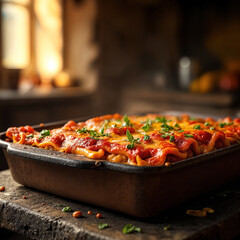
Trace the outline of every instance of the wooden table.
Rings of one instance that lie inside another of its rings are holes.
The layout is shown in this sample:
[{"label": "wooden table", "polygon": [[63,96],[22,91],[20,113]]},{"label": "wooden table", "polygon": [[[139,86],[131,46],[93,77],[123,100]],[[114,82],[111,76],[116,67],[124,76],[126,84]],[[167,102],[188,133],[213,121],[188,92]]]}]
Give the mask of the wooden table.
[{"label": "wooden table", "polygon": [[[149,239],[153,240],[158,239],[192,239],[237,239],[240,235],[240,181],[227,185],[222,188],[181,205],[162,214],[156,218],[149,220],[140,220],[118,213],[76,202],[24,187],[16,183],[12,178],[9,170],[0,172],[0,185],[4,185],[6,189],[4,192],[0,192],[0,226],[24,235],[30,238],[35,239],[101,239],[105,240],[118,239]],[[186,209],[201,209],[204,207],[210,207],[216,211],[204,218],[193,217],[186,214]],[[122,229],[127,224],[131,224],[142,229],[141,233],[122,234]],[[62,212],[62,207],[69,206],[74,210],[81,210],[84,215],[80,218],[73,218],[71,212]],[[99,223],[106,223],[110,226],[102,230],[98,229]],[[96,213],[101,213],[104,217],[100,219],[96,218]],[[90,209],[93,214],[91,215],[86,214]],[[163,229],[169,225],[169,229]],[[26,195],[26,199],[22,198]]]}]

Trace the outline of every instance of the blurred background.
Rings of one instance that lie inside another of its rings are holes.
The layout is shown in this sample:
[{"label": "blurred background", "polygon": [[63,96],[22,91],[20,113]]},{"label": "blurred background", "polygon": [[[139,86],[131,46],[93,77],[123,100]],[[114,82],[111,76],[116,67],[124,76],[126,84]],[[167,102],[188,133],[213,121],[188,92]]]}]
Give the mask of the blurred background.
[{"label": "blurred background", "polygon": [[179,111],[218,116],[240,116],[239,94],[240,84],[240,1],[236,0],[222,1],[150,0],[12,0],[0,0],[0,131],[4,131],[10,126],[45,123],[60,120],[118,112],[123,113]]},{"label": "blurred background", "polygon": [[[73,119],[85,116],[94,116],[117,112],[124,114],[128,113],[175,111],[209,115],[217,117],[226,116],[240,116],[240,0],[221,1],[215,0],[205,1],[167,0],[0,0],[0,133],[11,126],[31,125],[67,119]],[[8,239],[26,239],[1,228],[0,235]],[[9,167],[0,149],[0,171]]]}]

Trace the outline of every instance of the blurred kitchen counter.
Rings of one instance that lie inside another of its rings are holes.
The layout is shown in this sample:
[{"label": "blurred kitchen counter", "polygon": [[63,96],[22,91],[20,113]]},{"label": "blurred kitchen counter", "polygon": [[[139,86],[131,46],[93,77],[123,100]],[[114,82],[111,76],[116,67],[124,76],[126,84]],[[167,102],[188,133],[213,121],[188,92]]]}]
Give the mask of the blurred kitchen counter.
[{"label": "blurred kitchen counter", "polygon": [[74,87],[70,88],[62,88],[40,89],[34,89],[28,92],[24,92],[13,90],[0,90],[0,131],[4,131],[7,127],[12,126],[17,126],[27,124],[29,125],[49,122],[56,121],[64,119],[71,119],[83,116],[90,115],[94,114],[93,106],[94,100],[93,102],[94,93],[87,90],[81,87]]},{"label": "blurred kitchen counter", "polygon": [[216,117],[229,116],[235,116],[240,117],[240,99],[239,94],[221,93],[196,94],[187,92],[163,90],[159,91],[155,90],[135,90],[129,89],[124,92],[122,98],[124,108],[123,109],[124,112],[129,113],[154,112],[179,112],[190,113],[198,115],[204,115]]}]

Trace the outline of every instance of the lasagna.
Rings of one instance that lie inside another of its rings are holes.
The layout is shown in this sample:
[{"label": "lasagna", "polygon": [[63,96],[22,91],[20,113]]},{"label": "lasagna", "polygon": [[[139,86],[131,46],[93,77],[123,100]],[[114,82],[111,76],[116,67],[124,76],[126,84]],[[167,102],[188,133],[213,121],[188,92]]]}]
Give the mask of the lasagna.
[{"label": "lasagna", "polygon": [[141,166],[153,166],[166,165],[199,155],[240,143],[240,118],[232,119],[229,116],[223,119],[215,120],[212,118],[192,118],[188,115],[174,116],[166,116],[155,114],[149,114],[142,116],[135,115],[131,116],[116,114],[112,114],[89,119],[83,122],[68,121],[63,127],[52,129],[45,129],[38,131],[30,126],[14,127],[9,128],[6,133],[7,140],[15,143],[29,145],[40,148],[81,155],[91,159],[100,159],[113,162]]}]

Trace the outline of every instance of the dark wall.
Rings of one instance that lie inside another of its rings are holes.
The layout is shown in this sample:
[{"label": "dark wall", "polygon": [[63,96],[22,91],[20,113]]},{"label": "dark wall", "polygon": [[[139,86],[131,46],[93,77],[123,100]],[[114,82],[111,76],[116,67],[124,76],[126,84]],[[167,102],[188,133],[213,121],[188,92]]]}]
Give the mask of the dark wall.
[{"label": "dark wall", "polygon": [[[176,79],[176,72],[172,71],[176,66],[179,57],[178,48],[179,6],[175,1],[159,1],[107,0],[102,1],[98,0],[98,12],[96,28],[96,40],[99,44],[100,49],[100,53],[98,61],[99,65],[99,99],[101,99],[101,106],[107,111],[114,109],[119,109],[118,103],[124,89],[132,87],[137,88],[142,87],[152,89],[156,87],[155,82],[157,76],[163,76],[162,85],[169,87],[174,87]],[[172,79],[172,81],[167,81],[167,79]]]},{"label": "dark wall", "polygon": [[178,68],[179,61],[181,57],[186,56],[194,60],[197,66],[195,76],[196,77],[205,72],[215,70],[223,70],[228,63],[234,59],[240,59],[240,48],[238,42],[240,42],[240,2],[235,0],[227,1],[177,1],[173,0],[169,1],[163,0],[97,0],[98,10],[96,24],[96,40],[99,45],[100,53],[98,60],[99,74],[98,96],[100,112],[112,112],[121,110],[119,103],[122,98],[122,93],[128,88],[137,89],[161,90],[166,89],[179,89]]}]

